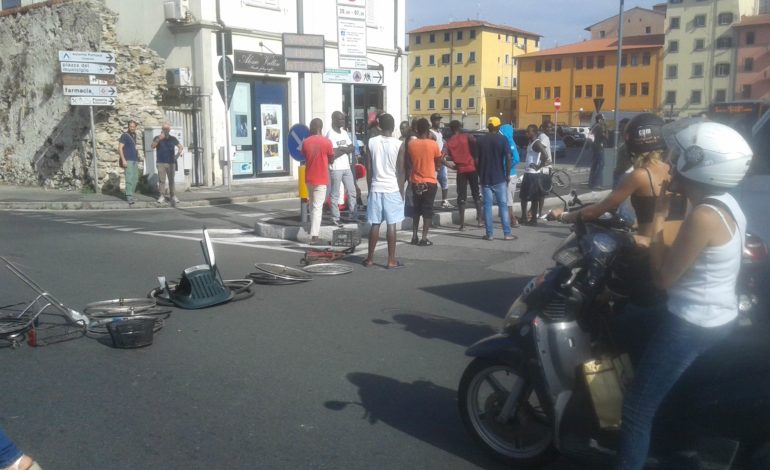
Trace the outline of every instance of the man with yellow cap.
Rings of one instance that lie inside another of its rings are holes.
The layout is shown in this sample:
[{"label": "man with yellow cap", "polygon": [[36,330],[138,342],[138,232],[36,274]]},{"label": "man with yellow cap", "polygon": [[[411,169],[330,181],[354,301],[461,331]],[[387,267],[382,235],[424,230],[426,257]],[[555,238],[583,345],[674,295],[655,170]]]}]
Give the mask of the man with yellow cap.
[{"label": "man with yellow cap", "polygon": [[510,220],[507,204],[507,185],[510,178],[510,171],[512,164],[512,154],[507,139],[498,132],[501,124],[500,118],[493,116],[487,120],[488,134],[480,136],[476,139],[476,165],[483,190],[485,229],[486,233],[482,238],[489,241],[493,240],[493,221],[492,210],[493,198],[496,199],[502,224],[504,240],[512,240]]}]

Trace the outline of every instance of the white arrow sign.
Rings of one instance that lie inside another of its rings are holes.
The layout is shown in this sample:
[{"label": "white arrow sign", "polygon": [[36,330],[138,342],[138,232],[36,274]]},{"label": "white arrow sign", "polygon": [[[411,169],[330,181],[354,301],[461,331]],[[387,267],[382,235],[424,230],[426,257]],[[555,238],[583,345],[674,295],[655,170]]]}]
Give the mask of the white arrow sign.
[{"label": "white arrow sign", "polygon": [[63,85],[63,95],[90,96],[114,96],[118,93],[116,87],[112,86],[102,86],[68,85]]},{"label": "white arrow sign", "polygon": [[71,99],[71,105],[78,106],[113,106],[117,100],[115,98],[107,97],[95,97],[73,96]]},{"label": "white arrow sign", "polygon": [[103,63],[115,64],[115,55],[111,53],[107,52],[74,51],[58,51],[60,62],[80,62]]},{"label": "white arrow sign", "polygon": [[65,73],[86,74],[113,75],[116,73],[116,67],[112,65],[101,64],[81,62],[61,62],[60,65],[61,72]]}]

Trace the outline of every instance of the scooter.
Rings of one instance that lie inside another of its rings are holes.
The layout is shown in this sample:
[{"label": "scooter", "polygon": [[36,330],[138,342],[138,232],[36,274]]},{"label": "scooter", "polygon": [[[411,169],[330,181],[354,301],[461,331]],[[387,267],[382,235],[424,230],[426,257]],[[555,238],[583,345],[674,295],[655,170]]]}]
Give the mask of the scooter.
[{"label": "scooter", "polygon": [[[633,244],[629,225],[620,217],[607,214],[597,221],[586,223],[579,219],[570,235],[553,255],[555,265],[530,281],[507,312],[500,332],[473,344],[465,353],[474,359],[464,371],[458,390],[458,406],[464,425],[473,438],[496,458],[516,467],[543,468],[560,454],[585,463],[585,468],[597,469],[609,467],[615,459],[619,438],[618,428],[601,427],[583,371],[583,365],[604,357],[616,357],[624,351],[617,347],[609,326],[616,297],[608,287],[614,264]],[[770,353],[766,345],[767,332],[756,325],[741,326],[730,339],[700,358],[677,384],[658,414],[656,423],[676,421],[685,424],[688,435],[694,435],[695,455],[710,468],[770,469]],[[657,423],[653,432],[653,452],[648,461],[652,468],[684,468],[676,465],[670,466],[655,448],[667,430]]]}]

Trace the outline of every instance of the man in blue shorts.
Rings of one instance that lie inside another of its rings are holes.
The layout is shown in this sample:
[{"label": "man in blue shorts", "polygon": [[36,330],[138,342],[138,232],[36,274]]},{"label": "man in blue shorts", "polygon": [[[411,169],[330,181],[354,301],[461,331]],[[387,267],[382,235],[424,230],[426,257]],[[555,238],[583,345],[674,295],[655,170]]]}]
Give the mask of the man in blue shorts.
[{"label": "man in blue shorts", "polygon": [[371,226],[369,235],[368,256],[363,262],[364,267],[369,267],[373,265],[373,258],[380,231],[380,226],[384,219],[387,224],[387,235],[388,255],[387,268],[392,269],[404,266],[395,258],[396,240],[396,225],[404,220],[404,200],[403,196],[404,180],[404,161],[403,154],[399,152],[402,142],[393,136],[395,125],[394,118],[389,114],[384,114],[379,117],[379,122],[382,133],[370,139],[368,145],[368,169],[371,176],[371,180],[367,210],[367,218]]}]

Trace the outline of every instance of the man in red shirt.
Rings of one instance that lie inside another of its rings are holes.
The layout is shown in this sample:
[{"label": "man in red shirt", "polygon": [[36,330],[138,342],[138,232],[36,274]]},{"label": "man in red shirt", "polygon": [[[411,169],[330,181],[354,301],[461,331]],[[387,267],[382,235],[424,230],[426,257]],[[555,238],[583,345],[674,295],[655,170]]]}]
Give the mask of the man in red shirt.
[{"label": "man in red shirt", "polygon": [[470,134],[462,132],[460,121],[452,120],[449,125],[453,135],[446,141],[443,153],[447,166],[456,170],[457,202],[459,210],[460,223],[459,230],[464,231],[465,207],[467,196],[468,183],[470,184],[472,196],[477,210],[477,225],[481,228],[482,209],[479,188],[479,177],[474,161],[473,150],[476,145],[476,139]]},{"label": "man in red shirt", "polygon": [[334,150],[331,141],[322,135],[323,123],[321,119],[316,118],[310,121],[309,127],[311,135],[302,142],[301,151],[305,158],[306,171],[305,180],[308,188],[309,202],[312,208],[311,215],[310,232],[311,238],[310,245],[319,243],[320,228],[324,201],[329,181],[329,172],[328,167],[330,162],[334,157]]}]

